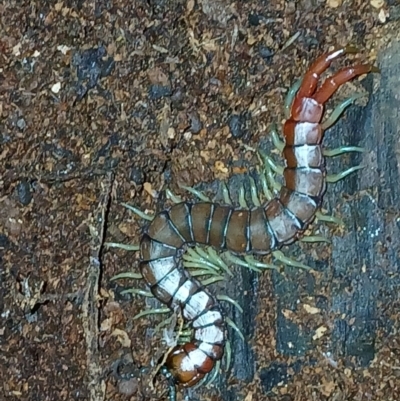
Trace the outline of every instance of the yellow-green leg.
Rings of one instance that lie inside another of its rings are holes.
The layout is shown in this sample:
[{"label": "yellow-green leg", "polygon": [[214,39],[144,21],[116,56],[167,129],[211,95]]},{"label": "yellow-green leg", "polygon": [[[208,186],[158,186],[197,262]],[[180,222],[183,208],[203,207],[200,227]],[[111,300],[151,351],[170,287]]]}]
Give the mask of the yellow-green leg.
[{"label": "yellow-green leg", "polygon": [[302,82],[303,78],[299,78],[301,79],[296,80],[294,84],[290,87],[284,101],[284,109],[285,117],[287,120],[290,116],[291,112],[291,108],[294,98],[300,87]]},{"label": "yellow-green leg", "polygon": [[305,270],[309,270],[312,268],[311,267],[304,264],[295,260],[285,256],[282,251],[279,250],[277,251],[272,252],[273,257],[277,260],[281,262],[285,265],[303,269]]},{"label": "yellow-green leg", "polygon": [[346,108],[353,104],[355,101],[365,96],[364,94],[355,94],[352,96],[348,98],[336,106],[336,107],[330,115],[321,125],[323,130],[326,130],[336,123],[339,118]]}]

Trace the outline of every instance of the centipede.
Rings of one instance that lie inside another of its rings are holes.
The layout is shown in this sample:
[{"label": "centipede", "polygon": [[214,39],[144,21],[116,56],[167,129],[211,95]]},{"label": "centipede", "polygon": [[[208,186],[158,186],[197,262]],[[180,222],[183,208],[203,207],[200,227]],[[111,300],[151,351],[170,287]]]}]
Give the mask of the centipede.
[{"label": "centipede", "polygon": [[140,272],[154,297],[173,311],[178,310],[185,321],[191,327],[193,335],[190,341],[175,346],[166,358],[162,370],[172,384],[170,399],[175,397],[175,386],[185,388],[192,387],[212,371],[216,363],[222,358],[227,340],[226,319],[220,304],[216,297],[184,268],[183,257],[187,249],[199,245],[229,251],[234,255],[266,255],[293,243],[302,237],[320,209],[327,186],[327,174],[322,143],[326,129],[336,121],[348,102],[335,114],[324,121],[325,105],[340,87],[349,81],[364,74],[380,72],[378,68],[370,64],[358,64],[342,68],[320,84],[321,76],[337,58],[346,54],[357,53],[357,49],[351,46],[345,46],[326,53],[317,58],[304,75],[289,106],[288,117],[282,128],[284,143],[281,150],[285,165],[283,172],[283,181],[277,196],[258,206],[247,208],[206,201],[193,202],[185,201],[176,204],[158,213],[144,230],[140,242]]}]

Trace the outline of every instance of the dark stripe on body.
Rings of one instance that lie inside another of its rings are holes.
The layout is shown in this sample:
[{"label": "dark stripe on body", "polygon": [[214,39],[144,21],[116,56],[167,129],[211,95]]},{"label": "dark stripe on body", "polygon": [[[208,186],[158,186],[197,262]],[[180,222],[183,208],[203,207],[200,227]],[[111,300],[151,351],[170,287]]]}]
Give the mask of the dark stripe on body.
[{"label": "dark stripe on body", "polygon": [[211,203],[200,202],[192,205],[191,211],[192,223],[193,227],[194,241],[201,244],[207,244],[207,240],[209,237],[209,232],[210,222],[213,212],[213,208]]},{"label": "dark stripe on body", "polygon": [[171,221],[179,232],[181,236],[185,241],[186,243],[190,243],[194,241],[192,229],[191,224],[191,215],[190,213],[191,205],[186,202],[185,202],[172,206],[169,210],[169,216]]},{"label": "dark stripe on body", "polygon": [[208,244],[218,248],[224,249],[226,241],[226,232],[231,213],[232,213],[232,207],[230,206],[215,205],[212,218],[210,221],[209,233],[208,240]]}]

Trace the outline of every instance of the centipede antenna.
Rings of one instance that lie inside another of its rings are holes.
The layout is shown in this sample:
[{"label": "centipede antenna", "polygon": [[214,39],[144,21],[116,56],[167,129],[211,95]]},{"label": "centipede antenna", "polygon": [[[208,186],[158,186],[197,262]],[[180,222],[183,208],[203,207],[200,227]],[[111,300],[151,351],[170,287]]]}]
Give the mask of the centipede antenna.
[{"label": "centipede antenna", "polygon": [[340,226],[344,226],[345,225],[343,220],[339,218],[334,216],[328,215],[323,214],[321,211],[317,211],[315,217],[316,215],[317,220],[325,222],[330,223],[336,224]]},{"label": "centipede antenna", "polygon": [[335,183],[343,179],[354,172],[364,168],[364,166],[359,166],[354,166],[344,171],[337,174],[327,175],[326,177],[326,181],[329,183]]},{"label": "centipede antenna", "polygon": [[290,116],[292,103],[300,87],[303,80],[303,78],[299,78],[301,79],[296,80],[294,84],[290,87],[284,101],[284,111],[285,117],[287,120]]},{"label": "centipede antenna", "polygon": [[232,263],[237,265],[245,267],[256,272],[261,272],[261,270],[252,265],[238,257],[237,257],[229,252],[230,251],[227,251],[223,253],[224,257]]},{"label": "centipede antenna", "polygon": [[331,243],[331,241],[327,238],[323,236],[313,235],[309,235],[311,236],[305,236],[299,239],[301,242],[308,243],[315,243],[320,242],[327,243]]},{"label": "centipede antenna", "polygon": [[162,314],[169,313],[172,311],[168,308],[158,308],[154,309],[148,309],[141,312],[136,315],[131,319],[136,320],[144,316],[156,314]]},{"label": "centipede antenna", "polygon": [[132,294],[134,294],[146,297],[154,297],[154,295],[149,291],[147,291],[135,288],[130,288],[132,289],[129,289],[121,291],[121,295]]},{"label": "centipede antenna", "polygon": [[329,150],[327,149],[323,149],[323,155],[327,157],[333,157],[347,153],[354,152],[361,152],[359,153],[365,152],[365,149],[361,147],[351,146],[343,146],[333,149]]},{"label": "centipede antenna", "polygon": [[365,97],[365,94],[359,93],[350,97],[339,104],[336,107],[333,111],[329,116],[321,125],[322,130],[326,130],[336,123],[339,118],[346,108],[348,107],[360,98]]},{"label": "centipede antenna", "polygon": [[168,400],[171,401],[176,401],[177,399],[177,393],[175,383],[171,380],[169,383],[169,389]]},{"label": "centipede antenna", "polygon": [[281,251],[273,251],[272,254],[275,258],[286,265],[299,268],[306,270],[310,270],[313,269],[309,266],[303,264],[285,256]]},{"label": "centipede antenna", "polygon": [[120,273],[112,277],[111,278],[112,281],[119,279],[142,279],[143,277],[140,273],[128,272],[123,272],[125,273]]},{"label": "centipede antenna", "polygon": [[258,196],[258,189],[255,181],[253,177],[250,176],[249,178],[250,184],[250,192],[253,205],[257,207],[261,206],[261,203]]},{"label": "centipede antenna", "polygon": [[207,388],[211,388],[210,387],[217,377],[218,376],[221,364],[221,362],[222,361],[218,360],[215,365],[214,368],[210,374],[206,376],[206,379],[204,383]]},{"label": "centipede antenna", "polygon": [[207,202],[211,202],[211,199],[208,197],[202,192],[191,187],[180,185],[180,189],[181,188],[192,194],[202,201]]},{"label": "centipede antenna", "polygon": [[245,189],[243,185],[241,185],[239,189],[239,194],[238,198],[240,207],[244,208],[248,208],[248,206],[247,202],[245,198]]},{"label": "centipede antenna", "polygon": [[238,302],[231,298],[225,295],[217,295],[216,298],[221,301],[225,301],[230,303],[235,307],[237,308],[240,313],[243,313],[243,309],[242,308],[239,304]]},{"label": "centipede antenna", "polygon": [[162,366],[160,370],[160,373],[165,376],[168,382],[169,389],[168,394],[168,401],[175,401],[177,400],[177,396],[176,387],[174,379],[171,374],[165,366]]},{"label": "centipede antenna", "polygon": [[250,265],[256,267],[254,268],[263,269],[270,269],[275,270],[278,268],[275,265],[262,262],[261,262],[257,260],[251,255],[246,255],[245,257],[244,255],[244,260]]},{"label": "centipede antenna", "polygon": [[225,203],[229,205],[232,205],[232,200],[231,200],[229,191],[227,186],[225,182],[224,181],[219,185],[221,185],[222,195]]},{"label": "centipede antenna", "polygon": [[121,203],[121,205],[128,209],[141,218],[145,220],[151,221],[154,219],[154,215],[144,213],[144,212],[137,208],[131,205],[125,203]]},{"label": "centipede antenna", "polygon": [[118,243],[108,242],[104,244],[107,248],[117,248],[122,249],[128,251],[138,251],[140,248],[140,246],[135,244],[133,245]]},{"label": "centipede antenna", "polygon": [[174,194],[171,190],[167,188],[165,192],[168,199],[172,200],[173,203],[177,204],[183,202],[183,199],[179,196]]}]

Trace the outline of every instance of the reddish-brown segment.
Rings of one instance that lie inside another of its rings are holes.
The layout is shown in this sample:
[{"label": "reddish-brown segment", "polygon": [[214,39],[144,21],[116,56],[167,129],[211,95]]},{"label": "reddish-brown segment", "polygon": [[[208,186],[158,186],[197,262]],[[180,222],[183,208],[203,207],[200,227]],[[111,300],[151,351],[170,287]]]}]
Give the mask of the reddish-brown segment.
[{"label": "reddish-brown segment", "polygon": [[195,337],[188,343],[176,346],[168,356],[165,365],[177,384],[186,387],[191,387],[212,370],[216,361],[222,358],[226,338],[224,318],[217,300],[195,279],[184,269],[181,258],[185,247],[197,244],[209,245],[238,254],[266,254],[296,240],[304,231],[312,220],[321,204],[326,187],[325,162],[322,151],[323,130],[321,124],[325,103],[339,87],[356,76],[370,72],[378,72],[377,68],[367,64],[344,68],[328,79],[317,89],[320,76],[330,65],[333,60],[346,53],[355,53],[355,48],[344,47],[320,56],[306,73],[291,107],[291,113],[283,128],[285,143],[283,154],[286,161],[284,172],[285,183],[281,189],[279,197],[251,210],[204,202],[193,204],[185,202],[173,206],[157,215],[146,230],[141,241],[141,272],[154,295],[172,309],[179,307],[185,320],[191,324]]}]

